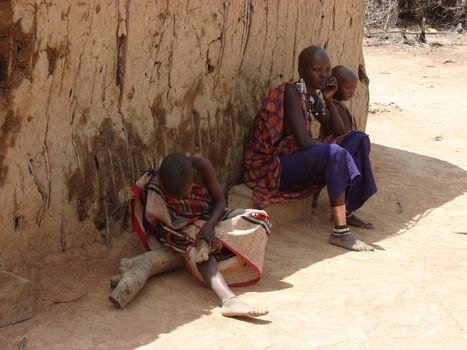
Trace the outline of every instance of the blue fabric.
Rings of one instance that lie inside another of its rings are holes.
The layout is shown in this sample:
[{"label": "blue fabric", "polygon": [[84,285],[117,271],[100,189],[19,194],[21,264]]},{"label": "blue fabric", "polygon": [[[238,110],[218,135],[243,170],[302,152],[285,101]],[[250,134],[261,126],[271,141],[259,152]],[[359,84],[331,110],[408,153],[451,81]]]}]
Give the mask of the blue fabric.
[{"label": "blue fabric", "polygon": [[320,176],[324,176],[330,200],[334,201],[341,193],[346,192],[346,210],[351,213],[361,207],[377,190],[369,159],[370,143],[368,135],[358,130],[347,134],[340,144],[320,144],[306,150],[280,156],[281,177],[279,190],[285,191],[291,186],[307,183],[312,183]]},{"label": "blue fabric", "polygon": [[280,190],[287,190],[288,187],[304,183],[311,182],[319,176],[324,175],[330,200],[333,201],[350,186],[358,181],[360,174],[350,154],[344,149],[338,145],[334,144],[319,144],[307,150],[280,156],[281,172],[281,177]]},{"label": "blue fabric", "polygon": [[352,157],[361,175],[360,181],[349,188],[346,201],[347,211],[350,212],[354,211],[361,207],[371,196],[377,192],[377,188],[373,174],[369,156],[371,148],[369,137],[367,134],[360,131],[353,131],[346,135],[344,139],[341,141],[340,146],[347,150]]}]

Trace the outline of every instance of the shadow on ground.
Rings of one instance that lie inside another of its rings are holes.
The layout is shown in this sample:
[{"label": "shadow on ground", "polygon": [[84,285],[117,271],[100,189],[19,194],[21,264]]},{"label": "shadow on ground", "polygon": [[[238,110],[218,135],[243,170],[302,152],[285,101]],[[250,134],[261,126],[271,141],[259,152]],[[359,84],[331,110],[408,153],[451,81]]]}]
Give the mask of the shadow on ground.
[{"label": "shadow on ground", "polygon": [[[100,247],[96,251],[85,249],[51,257],[42,266],[35,266],[31,269],[17,268],[20,274],[35,281],[39,289],[37,315],[31,320],[0,330],[0,341],[16,349],[22,336],[29,336],[32,348],[103,349],[132,349],[155,341],[158,337],[212,312],[218,305],[214,296],[183,269],[152,278],[134,301],[124,310],[115,309],[106,299],[109,292],[108,279],[118,266],[120,255]],[[377,228],[373,231],[355,230],[356,234],[365,241],[383,246],[386,237],[403,233],[432,211],[467,191],[467,171],[448,162],[405,151],[374,144],[372,150],[373,165],[379,191],[360,212],[361,216],[373,222]],[[275,224],[268,246],[262,281],[255,285],[236,289],[237,293],[275,291],[294,287],[283,280],[296,272],[322,260],[346,253],[343,249],[329,245],[326,240],[331,228],[327,199],[323,192],[318,208],[312,211],[310,217],[296,222]],[[82,294],[86,296],[75,303],[51,304],[52,299],[59,297],[71,299]],[[130,239],[136,241],[136,236]]]}]

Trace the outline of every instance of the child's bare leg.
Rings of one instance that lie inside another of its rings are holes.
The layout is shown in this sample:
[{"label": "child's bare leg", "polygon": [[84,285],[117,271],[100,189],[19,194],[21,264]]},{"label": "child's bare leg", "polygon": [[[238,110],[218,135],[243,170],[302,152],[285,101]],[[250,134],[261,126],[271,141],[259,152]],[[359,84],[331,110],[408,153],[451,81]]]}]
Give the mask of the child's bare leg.
[{"label": "child's bare leg", "polygon": [[335,227],[333,231],[328,240],[329,243],[342,247],[349,250],[360,251],[367,251],[374,250],[372,247],[355,237],[350,231],[347,225],[346,219],[345,202],[345,193],[341,193],[331,204],[331,217],[334,223]]},{"label": "child's bare leg", "polygon": [[211,254],[209,259],[201,263],[197,264],[198,269],[206,283],[220,299],[222,304],[222,315],[230,317],[239,316],[256,317],[266,315],[269,311],[258,309],[240,301],[231,290],[226,283],[222,275],[218,270],[216,260]]}]

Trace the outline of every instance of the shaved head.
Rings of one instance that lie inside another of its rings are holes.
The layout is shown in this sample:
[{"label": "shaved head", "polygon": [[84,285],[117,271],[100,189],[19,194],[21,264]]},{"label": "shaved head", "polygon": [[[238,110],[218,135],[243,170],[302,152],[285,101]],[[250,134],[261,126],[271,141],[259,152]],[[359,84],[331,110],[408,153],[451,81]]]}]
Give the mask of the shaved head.
[{"label": "shaved head", "polygon": [[358,77],[352,70],[347,67],[343,66],[337,66],[332,69],[332,74],[337,80],[338,86],[338,90],[334,96],[335,99],[342,101],[346,101],[350,99],[354,96],[357,85],[359,81]]},{"label": "shaved head", "polygon": [[309,46],[301,51],[301,52],[298,59],[298,64],[299,70],[305,69],[314,62],[315,62],[321,58],[325,57],[328,58],[328,56],[325,50],[317,46]]},{"label": "shaved head", "polygon": [[308,91],[310,93],[317,90],[321,90],[325,88],[328,80],[331,76],[331,62],[325,50],[316,46],[309,46],[301,51],[298,60],[298,70],[300,78],[304,80]]},{"label": "shaved head", "polygon": [[193,168],[189,157],[182,153],[173,153],[165,157],[159,169],[160,179],[165,190],[170,196],[177,197],[181,197],[188,192],[189,188],[191,191],[191,186],[193,179]]},{"label": "shaved head", "polygon": [[358,80],[357,76],[352,70],[347,67],[343,66],[339,65],[341,66],[337,66],[332,69],[332,75],[338,79],[338,81],[351,81]]}]

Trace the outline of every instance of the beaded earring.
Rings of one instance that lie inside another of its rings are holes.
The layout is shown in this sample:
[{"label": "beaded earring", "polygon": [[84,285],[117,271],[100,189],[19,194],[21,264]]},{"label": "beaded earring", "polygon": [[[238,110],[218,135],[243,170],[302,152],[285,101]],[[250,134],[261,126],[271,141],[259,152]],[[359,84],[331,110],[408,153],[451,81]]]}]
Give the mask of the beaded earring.
[{"label": "beaded earring", "polygon": [[296,84],[301,94],[305,94],[306,92],[306,84],[303,78],[300,78]]}]

